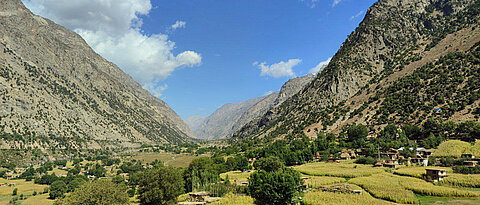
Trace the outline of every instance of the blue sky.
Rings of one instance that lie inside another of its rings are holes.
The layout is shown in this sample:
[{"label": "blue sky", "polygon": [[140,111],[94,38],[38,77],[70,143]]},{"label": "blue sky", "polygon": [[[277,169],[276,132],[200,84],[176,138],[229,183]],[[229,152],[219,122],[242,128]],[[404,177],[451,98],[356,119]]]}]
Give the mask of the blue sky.
[{"label": "blue sky", "polygon": [[[99,6],[83,5],[83,1],[79,0],[76,6],[71,6],[73,1],[68,1],[70,5],[59,5],[57,0],[23,0],[33,12],[49,18],[81,34],[93,48],[103,56],[117,64],[154,94],[166,102],[183,118],[195,115],[208,115],[224,104],[247,100],[254,97],[259,97],[270,91],[277,91],[289,78],[309,74],[311,69],[333,56],[347,36],[356,28],[363,18],[368,9],[376,0],[246,0],[240,1],[222,0],[128,0],[129,4],[114,6]],[[159,52],[143,52],[143,46],[136,46],[141,50],[129,49],[132,53],[127,52],[114,43],[126,39],[130,42],[142,38]],[[84,25],[78,23],[77,15],[69,14],[69,9],[96,14],[90,19],[83,20]],[[151,56],[152,60],[141,58],[127,61],[121,53]],[[108,52],[100,49],[109,46],[114,47]],[[105,21],[98,22],[98,16],[104,17]],[[101,26],[92,28],[92,24]],[[275,66],[271,65],[286,62]]]}]

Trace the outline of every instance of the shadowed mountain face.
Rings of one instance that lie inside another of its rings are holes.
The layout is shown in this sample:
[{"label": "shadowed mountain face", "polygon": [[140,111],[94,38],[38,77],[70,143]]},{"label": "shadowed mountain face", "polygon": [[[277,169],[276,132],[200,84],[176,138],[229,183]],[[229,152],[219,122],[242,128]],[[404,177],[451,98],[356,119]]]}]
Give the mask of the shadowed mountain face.
[{"label": "shadowed mountain face", "polygon": [[211,115],[206,117],[194,116],[185,120],[186,122],[194,132],[197,137],[203,139],[221,139],[231,137],[234,132],[238,130],[246,124],[262,116],[274,107],[276,107],[297,93],[313,80],[314,75],[309,75],[292,79],[287,82],[282,86],[281,90],[260,98],[255,98],[247,101],[234,104],[227,104],[223,106]]},{"label": "shadowed mountain face", "polygon": [[106,60],[94,52],[79,35],[44,18],[34,15],[18,0],[1,0],[0,5],[0,81],[0,132],[11,133],[20,133],[33,136],[61,137],[79,146],[95,147],[104,144],[111,146],[129,146],[133,143],[166,142],[183,142],[193,135],[187,126],[167,104],[151,95],[129,76],[112,63]]},{"label": "shadowed mountain face", "polygon": [[451,120],[455,121],[478,120],[479,100],[478,63],[472,59],[476,59],[480,37],[479,24],[480,0],[383,0],[376,3],[370,8],[361,24],[346,40],[326,68],[309,84],[301,91],[261,117],[252,121],[234,134],[237,138],[261,137],[274,133],[281,136],[291,133],[314,137],[321,131],[338,131],[348,124],[357,123],[365,124],[372,128],[377,129],[388,124],[419,124],[428,119]]}]

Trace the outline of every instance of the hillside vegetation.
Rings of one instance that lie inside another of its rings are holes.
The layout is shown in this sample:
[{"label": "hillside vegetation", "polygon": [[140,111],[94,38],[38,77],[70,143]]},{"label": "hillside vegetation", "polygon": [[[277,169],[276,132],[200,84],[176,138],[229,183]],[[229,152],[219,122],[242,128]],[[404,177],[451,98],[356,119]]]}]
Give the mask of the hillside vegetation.
[{"label": "hillside vegetation", "polygon": [[239,138],[274,136],[290,134],[305,134],[312,137],[323,131],[339,131],[350,124],[357,123],[367,124],[372,129],[379,129],[388,124],[421,124],[427,119],[463,121],[479,121],[480,51],[479,45],[480,31],[477,27],[480,13],[480,1],[475,0],[453,1],[436,0],[432,1],[415,0],[402,2],[386,0],[377,2],[370,8],[361,24],[347,39],[324,71],[302,91],[260,119],[248,124],[234,135]]}]

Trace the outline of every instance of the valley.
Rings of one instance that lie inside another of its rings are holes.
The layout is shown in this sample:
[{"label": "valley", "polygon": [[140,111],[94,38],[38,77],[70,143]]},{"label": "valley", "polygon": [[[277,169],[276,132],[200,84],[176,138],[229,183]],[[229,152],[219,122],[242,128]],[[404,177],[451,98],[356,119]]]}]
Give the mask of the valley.
[{"label": "valley", "polygon": [[[258,61],[252,62],[266,82],[283,82],[281,89],[257,97],[223,105],[209,115],[194,115],[183,119],[173,110],[184,105],[169,107],[170,98],[176,91],[161,93],[168,88],[167,77],[185,74],[175,69],[202,65],[198,58],[214,56],[221,59],[219,53],[200,55],[192,51],[172,53],[176,46],[172,39],[182,39],[182,35],[175,36],[176,29],[186,29],[186,21],[177,21],[162,34],[149,34],[141,29],[144,22],[149,23],[147,11],[135,10],[125,26],[129,38],[103,36],[104,43],[94,44],[91,37],[99,33],[66,27],[82,23],[78,21],[65,22],[53,15],[55,22],[30,11],[38,2],[42,9],[63,9],[69,7],[60,1],[54,3],[13,0],[0,0],[0,132],[0,205],[15,204],[65,205],[69,204],[254,205],[421,204],[480,204],[480,0],[379,0],[349,20],[365,16],[357,27],[345,40],[333,57],[308,71],[294,72],[292,68],[302,64],[302,59],[291,59],[274,64]],[[135,40],[134,35],[140,36],[142,50],[136,52],[153,58],[133,63],[138,70],[125,69],[125,62],[104,54],[106,48],[125,49]],[[110,25],[115,14],[96,12],[79,13],[100,21],[99,25]],[[197,89],[182,93],[182,98],[199,112],[203,109],[193,96]],[[147,68],[163,57],[162,72],[149,73]],[[189,77],[192,83],[210,70],[188,71],[199,75]],[[323,7],[333,9],[343,1],[335,1]],[[141,72],[147,73],[151,82],[138,78]],[[225,82],[214,87],[225,89],[234,82]],[[161,54],[146,51],[160,45]],[[148,11],[161,8],[148,3]],[[93,9],[92,5],[77,9]],[[235,76],[249,81],[247,76]],[[314,10],[316,0],[309,7]]]}]

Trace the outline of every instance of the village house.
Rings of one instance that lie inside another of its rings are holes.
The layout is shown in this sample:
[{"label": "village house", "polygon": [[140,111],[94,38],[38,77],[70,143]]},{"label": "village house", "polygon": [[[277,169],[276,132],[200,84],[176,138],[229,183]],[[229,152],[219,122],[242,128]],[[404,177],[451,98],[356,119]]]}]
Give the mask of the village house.
[{"label": "village house", "polygon": [[476,161],[465,161],[464,160],[463,165],[470,167],[474,167],[478,165],[478,162]]},{"label": "village house", "polygon": [[399,159],[399,154],[398,150],[396,150],[392,148],[391,148],[386,152],[380,153],[380,158],[391,160],[395,160]]},{"label": "village house", "polygon": [[430,169],[426,169],[426,176],[427,180],[429,180],[435,182],[443,181],[444,178],[447,177],[447,174],[445,169],[441,169],[429,168]]},{"label": "village house", "polygon": [[463,153],[461,156],[462,159],[474,159],[475,157],[473,154],[469,153]]},{"label": "village house", "polygon": [[416,157],[418,158],[412,158],[410,159],[410,163],[413,165],[424,166],[428,166],[428,158]]},{"label": "village house", "polygon": [[216,197],[210,197],[210,194],[207,192],[193,192],[189,193],[189,196],[186,202],[180,202],[176,204],[183,205],[201,205],[214,202],[219,200],[222,198]]}]

